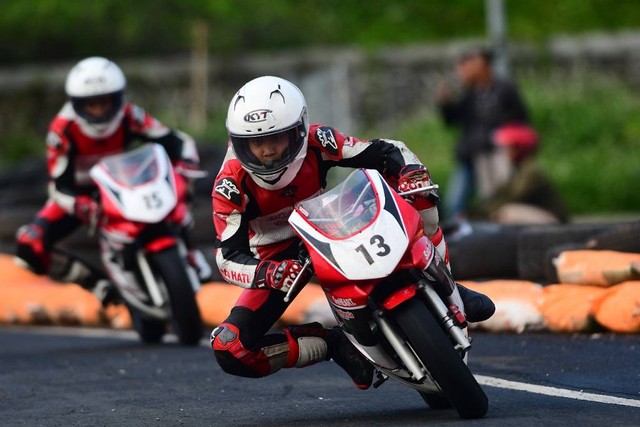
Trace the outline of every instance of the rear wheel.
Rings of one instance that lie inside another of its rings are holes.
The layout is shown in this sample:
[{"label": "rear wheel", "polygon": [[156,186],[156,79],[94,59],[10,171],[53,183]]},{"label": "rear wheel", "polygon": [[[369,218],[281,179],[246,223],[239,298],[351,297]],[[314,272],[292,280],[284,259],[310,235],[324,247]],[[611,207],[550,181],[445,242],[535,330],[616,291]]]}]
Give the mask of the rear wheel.
[{"label": "rear wheel", "polygon": [[203,333],[203,325],[194,292],[183,260],[178,251],[177,247],[174,246],[159,252],[148,254],[149,259],[155,271],[162,279],[166,286],[169,293],[172,315],[172,326],[181,344],[186,345],[197,345],[202,337]]},{"label": "rear wheel", "polygon": [[[479,418],[484,416],[488,409],[488,398],[440,326],[425,305],[418,300],[412,299],[397,307],[394,311],[396,322],[405,335],[408,342],[453,406],[462,418]],[[441,399],[434,399],[430,398],[431,402],[425,399],[430,406],[432,402],[441,408],[444,403]]]}]

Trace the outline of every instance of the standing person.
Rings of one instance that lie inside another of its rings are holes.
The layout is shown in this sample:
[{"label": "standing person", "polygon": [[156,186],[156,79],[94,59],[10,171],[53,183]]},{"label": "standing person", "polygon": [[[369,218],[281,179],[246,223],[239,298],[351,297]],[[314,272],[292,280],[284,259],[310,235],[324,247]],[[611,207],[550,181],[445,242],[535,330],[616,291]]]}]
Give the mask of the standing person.
[{"label": "standing person", "polygon": [[[89,266],[75,257],[52,251],[54,244],[70,234],[83,224],[90,224],[100,208],[92,195],[97,189],[90,179],[89,171],[102,157],[126,151],[134,141],[152,141],[163,145],[176,168],[196,169],[200,162],[194,139],[184,133],[168,128],[141,108],[125,100],[126,79],[122,71],[114,62],[102,57],[90,57],[79,62],[70,71],[66,79],[65,89],[68,100],[50,123],[46,143],[49,184],[49,198],[32,222],[19,228],[16,237],[16,261],[38,274],[48,274],[54,279],[67,282],[74,282],[91,291],[105,304],[115,295],[114,286],[102,272]],[[202,280],[206,280],[212,273],[201,252],[194,248],[189,235],[192,219],[191,213],[187,208],[179,226],[189,248],[191,259]],[[181,200],[181,204],[187,204],[188,200]]]},{"label": "standing person", "polygon": [[459,127],[461,132],[455,150],[456,164],[444,202],[446,220],[464,219],[470,201],[477,191],[482,199],[492,194],[498,186],[502,185],[510,174],[510,163],[503,151],[495,149],[491,139],[492,132],[504,124],[513,122],[524,123],[528,122],[528,113],[517,88],[512,82],[495,77],[491,67],[493,55],[490,50],[482,48],[474,48],[462,55],[456,66],[456,74],[464,90],[459,97],[454,97],[449,86],[445,84],[439,90],[437,102],[442,116],[447,125]]},{"label": "standing person", "polygon": [[[228,318],[212,331],[211,338],[212,348],[222,369],[231,374],[248,377],[260,377],[272,374],[282,368],[302,367],[331,358],[348,373],[359,388],[366,389],[371,385],[373,369],[366,359],[355,349],[339,328],[325,329],[318,323],[285,327],[282,332],[266,334],[288,307],[283,295],[303,269],[298,257],[300,241],[287,221],[296,203],[322,192],[326,184],[327,171],[334,166],[376,168],[400,190],[431,184],[429,172],[402,142],[379,139],[367,141],[344,135],[331,127],[309,123],[305,98],[296,85],[279,77],[263,76],[246,83],[233,97],[229,106],[226,124],[230,140],[228,151],[213,188],[213,218],[216,231],[216,260],[222,276],[229,282],[245,288]],[[439,226],[435,193],[413,197],[412,202],[423,218],[425,231],[444,259],[448,256],[443,235]],[[491,316],[495,308],[491,300],[485,296],[460,287],[461,294],[470,321],[481,321]]]}]

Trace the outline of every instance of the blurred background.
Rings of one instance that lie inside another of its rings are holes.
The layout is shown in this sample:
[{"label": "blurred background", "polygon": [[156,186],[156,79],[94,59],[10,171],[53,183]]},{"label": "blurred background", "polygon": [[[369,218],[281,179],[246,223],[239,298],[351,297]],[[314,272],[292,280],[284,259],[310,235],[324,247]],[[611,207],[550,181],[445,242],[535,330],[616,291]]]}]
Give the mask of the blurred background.
[{"label": "blurred background", "polygon": [[[0,193],[11,191],[7,175],[18,177],[26,170],[40,168],[47,125],[65,101],[63,83],[70,66],[86,56],[105,56],[120,64],[128,78],[127,97],[169,125],[193,134],[206,154],[203,167],[215,176],[226,141],[224,118],[230,97],[245,81],[263,74],[281,75],[299,85],[307,98],[312,122],[324,123],[361,138],[386,137],[402,140],[428,165],[435,180],[445,189],[453,163],[455,132],[445,127],[435,109],[435,89],[442,80],[450,78],[458,54],[469,46],[484,43],[498,48],[498,70],[518,82],[541,137],[540,161],[564,197],[573,216],[633,214],[640,212],[640,194],[634,185],[640,181],[640,3],[635,0],[457,0],[372,0],[365,2],[358,0],[139,0],[133,3],[114,0],[29,0],[2,0],[0,7],[0,168],[4,173]],[[18,196],[3,199],[0,208],[16,202]],[[45,196],[43,186],[37,203],[41,205]]]}]

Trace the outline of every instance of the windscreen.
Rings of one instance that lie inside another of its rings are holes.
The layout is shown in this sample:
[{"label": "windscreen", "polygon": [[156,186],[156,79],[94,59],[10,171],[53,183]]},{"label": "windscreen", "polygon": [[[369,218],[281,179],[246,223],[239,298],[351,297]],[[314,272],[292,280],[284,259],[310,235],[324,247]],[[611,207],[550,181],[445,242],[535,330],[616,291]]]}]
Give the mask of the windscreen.
[{"label": "windscreen", "polygon": [[363,170],[356,170],[341,184],[320,196],[301,202],[300,206],[308,221],[314,224],[321,230],[328,235],[336,237],[344,237],[354,234],[368,225],[376,215],[378,208],[376,196],[368,176]]},{"label": "windscreen", "polygon": [[110,157],[102,161],[102,163],[114,180],[123,185],[132,186],[140,185],[151,181],[159,172],[159,166],[152,145],[145,145],[130,152]]}]

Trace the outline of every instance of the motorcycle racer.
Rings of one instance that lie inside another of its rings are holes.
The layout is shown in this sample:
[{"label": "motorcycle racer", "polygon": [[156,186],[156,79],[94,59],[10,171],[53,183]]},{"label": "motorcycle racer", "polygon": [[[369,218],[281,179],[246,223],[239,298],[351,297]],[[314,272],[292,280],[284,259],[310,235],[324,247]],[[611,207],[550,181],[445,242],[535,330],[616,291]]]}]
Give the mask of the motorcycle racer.
[{"label": "motorcycle racer", "polygon": [[[90,225],[96,218],[99,207],[92,195],[97,190],[89,175],[89,169],[105,156],[126,151],[136,141],[152,141],[164,146],[175,168],[186,170],[198,169],[199,159],[195,141],[185,133],[167,127],[141,108],[125,99],[126,78],[119,66],[104,57],[89,57],[77,63],[66,76],[65,89],[68,100],[50,123],[46,140],[49,197],[43,208],[38,212],[32,222],[19,228],[16,237],[15,261],[38,274],[48,274],[55,280],[74,282],[91,291],[106,305],[114,295],[114,287],[103,273],[74,257],[52,249],[55,243],[72,233],[82,224]],[[203,281],[211,275],[211,269],[200,252],[194,246],[189,235],[192,219],[187,200],[181,200],[179,209],[183,212],[178,225],[189,250],[189,257]]]},{"label": "motorcycle racer", "polygon": [[[287,221],[295,203],[321,193],[327,184],[327,173],[333,166],[377,169],[399,192],[431,185],[429,172],[403,142],[385,139],[362,140],[341,133],[332,127],[309,123],[305,98],[301,91],[290,81],[275,76],[263,76],[246,83],[233,97],[229,106],[226,124],[230,140],[226,157],[216,178],[213,190],[213,219],[216,231],[216,260],[222,276],[229,282],[245,288],[228,317],[211,333],[211,342],[218,364],[228,373],[248,377],[260,377],[272,374],[282,368],[303,367],[331,358],[347,372],[358,388],[365,389],[371,385],[373,368],[353,346],[339,328],[325,329],[318,323],[285,327],[282,333],[266,334],[288,307],[283,297],[302,270],[299,254],[299,240]],[[411,196],[409,200],[420,213],[426,233],[444,259],[448,260],[446,244],[438,223],[437,194],[430,192]],[[494,307],[490,299],[483,295],[460,287],[469,321],[482,321],[493,315]]]}]

